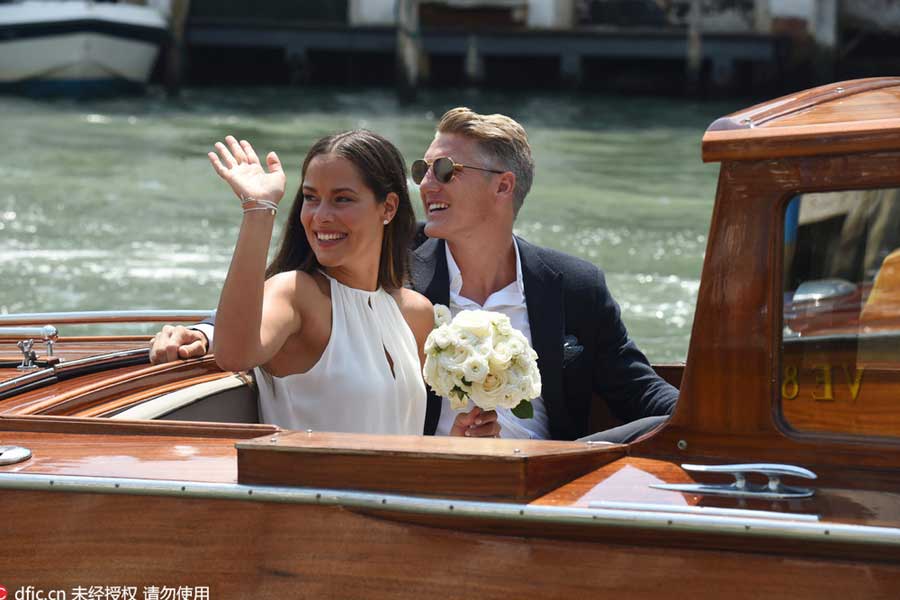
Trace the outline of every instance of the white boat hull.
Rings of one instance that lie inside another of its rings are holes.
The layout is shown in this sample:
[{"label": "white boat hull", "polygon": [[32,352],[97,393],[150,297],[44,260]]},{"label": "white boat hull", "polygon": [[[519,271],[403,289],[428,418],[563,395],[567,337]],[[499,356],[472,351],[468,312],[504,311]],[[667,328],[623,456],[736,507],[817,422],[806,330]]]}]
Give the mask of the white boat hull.
[{"label": "white boat hull", "polygon": [[141,6],[79,2],[23,2],[0,7],[0,86],[21,88],[27,91],[58,93],[100,92],[106,89],[143,86],[149,79],[161,45],[167,35],[166,20],[158,10]]}]

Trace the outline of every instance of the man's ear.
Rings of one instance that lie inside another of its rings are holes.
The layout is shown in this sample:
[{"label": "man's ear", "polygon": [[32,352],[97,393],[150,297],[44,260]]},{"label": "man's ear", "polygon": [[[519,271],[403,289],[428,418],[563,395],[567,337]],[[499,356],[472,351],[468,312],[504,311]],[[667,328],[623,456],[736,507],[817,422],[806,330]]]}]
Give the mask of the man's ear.
[{"label": "man's ear", "polygon": [[397,212],[399,205],[399,197],[397,193],[391,192],[387,194],[384,204],[383,202],[383,219],[390,221],[393,219]]},{"label": "man's ear", "polygon": [[496,188],[497,196],[506,200],[512,201],[514,191],[516,184],[516,178],[515,174],[509,171],[506,171],[499,176]]}]

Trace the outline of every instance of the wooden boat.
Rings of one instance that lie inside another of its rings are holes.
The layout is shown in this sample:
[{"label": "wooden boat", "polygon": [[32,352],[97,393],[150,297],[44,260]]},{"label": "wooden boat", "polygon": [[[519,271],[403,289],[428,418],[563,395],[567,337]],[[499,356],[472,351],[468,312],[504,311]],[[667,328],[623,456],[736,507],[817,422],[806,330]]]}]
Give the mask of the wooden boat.
[{"label": "wooden boat", "polygon": [[140,5],[136,2],[95,2],[91,0],[19,0],[11,3],[0,3],[0,89],[18,91],[37,96],[96,96],[123,92],[142,91],[149,79],[160,48],[169,37],[167,17],[156,5]]},{"label": "wooden boat", "polygon": [[[3,334],[0,394],[0,487],[4,503],[0,580],[11,596],[108,587],[141,593],[184,588],[196,597],[227,598],[341,597],[345,598],[694,597],[897,598],[900,591],[900,405],[896,402],[900,362],[886,329],[864,325],[897,306],[892,253],[871,281],[854,282],[869,289],[854,333],[785,336],[785,299],[795,292],[798,273],[812,273],[798,256],[824,256],[817,248],[788,248],[785,223],[789,202],[824,193],[900,188],[900,77],[832,84],[762,104],[714,122],[703,138],[703,159],[722,163],[687,363],[662,370],[681,386],[677,410],[665,426],[629,446],[567,442],[364,436],[311,431],[288,432],[254,421],[252,386],[242,374],[221,373],[209,357],[158,366],[146,365],[146,337],[59,337],[49,360],[41,337],[53,338],[52,330],[29,331],[40,367],[23,372],[10,366],[23,335]],[[3,326],[60,326],[83,315],[3,316]]]}]

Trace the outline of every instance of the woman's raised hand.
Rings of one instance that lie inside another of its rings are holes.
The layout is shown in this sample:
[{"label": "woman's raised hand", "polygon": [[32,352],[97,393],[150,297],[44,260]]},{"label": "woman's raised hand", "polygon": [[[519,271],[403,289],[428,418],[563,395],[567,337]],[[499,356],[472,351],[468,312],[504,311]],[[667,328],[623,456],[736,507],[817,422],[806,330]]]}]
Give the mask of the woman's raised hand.
[{"label": "woman's raised hand", "polygon": [[274,151],[266,155],[267,170],[261,163],[250,143],[244,140],[239,141],[232,136],[227,136],[224,144],[218,141],[215,145],[217,152],[209,152],[208,157],[217,174],[228,183],[241,200],[252,198],[256,200],[268,200],[278,204],[285,192],[286,178],[280,161]]}]

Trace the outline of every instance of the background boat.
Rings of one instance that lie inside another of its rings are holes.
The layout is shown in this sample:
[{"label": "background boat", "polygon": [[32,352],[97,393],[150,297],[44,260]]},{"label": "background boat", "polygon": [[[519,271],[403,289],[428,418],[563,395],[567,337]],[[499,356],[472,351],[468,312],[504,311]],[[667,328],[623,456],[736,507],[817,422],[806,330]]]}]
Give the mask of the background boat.
[{"label": "background boat", "polygon": [[33,95],[95,96],[128,91],[140,91],[149,79],[160,49],[168,36],[168,24],[163,6],[125,3],[96,3],[92,1],[27,1],[0,5],[0,87]]}]

